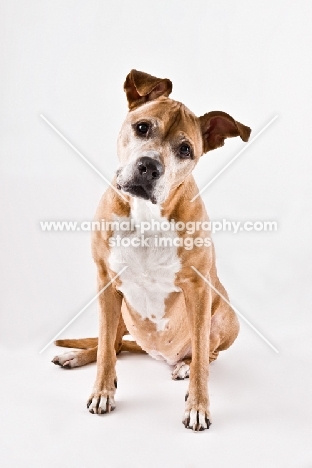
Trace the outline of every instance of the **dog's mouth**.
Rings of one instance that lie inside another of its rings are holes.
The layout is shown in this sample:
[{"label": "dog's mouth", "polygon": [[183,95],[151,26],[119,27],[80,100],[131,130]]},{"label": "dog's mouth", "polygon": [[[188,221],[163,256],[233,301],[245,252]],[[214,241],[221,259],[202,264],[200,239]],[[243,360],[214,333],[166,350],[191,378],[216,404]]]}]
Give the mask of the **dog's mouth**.
[{"label": "dog's mouth", "polygon": [[122,186],[118,184],[117,183],[117,188],[118,190],[122,190],[128,193],[133,196],[147,200],[150,200],[153,204],[157,204],[157,202],[156,198],[152,195],[152,191],[153,187],[152,186],[134,185],[126,185]]}]

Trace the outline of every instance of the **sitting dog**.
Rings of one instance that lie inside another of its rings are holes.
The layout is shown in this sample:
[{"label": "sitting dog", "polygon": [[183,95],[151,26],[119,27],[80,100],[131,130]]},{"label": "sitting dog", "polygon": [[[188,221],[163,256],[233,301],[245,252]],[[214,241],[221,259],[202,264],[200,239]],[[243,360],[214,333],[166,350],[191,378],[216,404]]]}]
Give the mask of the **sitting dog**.
[{"label": "sitting dog", "polygon": [[[210,425],[208,386],[209,363],[217,358],[219,351],[227,349],[236,339],[239,329],[238,319],[228,302],[228,296],[217,275],[213,245],[207,238],[208,217],[201,197],[191,201],[199,192],[191,172],[202,155],[223,145],[225,138],[239,136],[244,142],[248,141],[251,130],[224,112],[212,111],[198,118],[183,104],[168,98],[173,88],[170,79],[161,79],[133,69],[127,76],[124,87],[130,109],[118,137],[118,155],[120,164],[111,187],[106,190],[97,209],[95,220],[110,222],[110,229],[93,231],[92,250],[97,268],[100,312],[99,325],[99,337],[77,340],[57,340],[56,345],[81,349],[54,357],[53,362],[66,368],[81,366],[97,360],[97,377],[88,403],[89,413],[98,414],[110,413],[115,407],[114,397],[117,386],[115,365],[116,355],[122,351],[145,352],[174,366],[173,379],[189,378],[189,387],[185,400],[184,426],[196,431],[208,429]],[[195,221],[191,236],[186,226],[189,221]],[[122,340],[125,334],[130,334],[136,341]],[[142,234],[142,223],[144,227],[144,240]]]}]

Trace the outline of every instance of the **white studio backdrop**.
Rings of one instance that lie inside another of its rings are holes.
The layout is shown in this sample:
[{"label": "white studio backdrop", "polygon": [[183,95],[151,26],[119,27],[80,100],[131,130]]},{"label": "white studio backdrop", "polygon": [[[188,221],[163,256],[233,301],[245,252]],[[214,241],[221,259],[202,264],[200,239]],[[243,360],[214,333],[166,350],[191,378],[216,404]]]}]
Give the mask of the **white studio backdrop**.
[{"label": "white studio backdrop", "polygon": [[[212,110],[223,110],[253,129],[251,139],[277,114],[278,119],[202,194],[212,220],[258,221],[269,220],[278,222],[278,232],[216,233],[213,238],[216,247],[219,275],[233,303],[280,351],[278,356],[242,322],[240,341],[233,347],[229,377],[220,371],[220,387],[231,387],[238,372],[243,394],[248,376],[241,369],[252,369],[252,398],[246,406],[250,412],[265,397],[267,404],[272,404],[272,421],[265,419],[273,435],[280,434],[278,447],[269,444],[267,458],[251,460],[267,429],[244,414],[228,413],[242,428],[241,436],[256,431],[247,451],[242,439],[233,441],[221,428],[215,446],[210,442],[214,428],[200,442],[181,430],[179,416],[170,414],[170,432],[164,441],[150,411],[149,434],[141,430],[137,437],[154,438],[164,447],[172,466],[197,467],[210,460],[218,467],[228,466],[227,460],[237,460],[236,466],[311,468],[312,459],[306,431],[312,408],[307,390],[311,387],[311,247],[311,101],[311,4],[304,1],[183,1],[173,0],[154,2],[124,1],[2,0],[0,19],[2,77],[0,114],[1,120],[1,297],[0,334],[4,382],[2,401],[6,404],[13,395],[34,394],[32,383],[47,371],[45,383],[49,390],[50,419],[62,408],[62,425],[74,416],[78,428],[80,415],[97,441],[105,424],[85,417],[83,405],[92,387],[95,367],[61,375],[49,362],[57,350],[51,345],[39,358],[39,351],[96,293],[96,273],[91,256],[90,232],[42,232],[39,223],[44,220],[91,220],[106,184],[40,117],[40,113],[51,121],[99,171],[111,180],[117,166],[116,138],[127,109],[123,86],[125,76],[133,68],[173,80],[172,98],[184,102],[197,116]],[[18,425],[18,413],[13,410],[8,415],[10,437],[3,431],[2,466],[54,466],[51,439],[58,437],[56,421],[52,427],[40,419],[40,440],[45,448],[34,453],[27,451],[35,439],[36,427],[31,421],[32,411],[22,422],[32,427],[18,455],[12,449]],[[130,466],[144,466],[154,452],[154,467],[167,466],[155,447],[136,465],[130,447],[115,460],[111,451],[106,465],[100,464],[102,456],[83,444],[84,436],[82,432],[61,448],[57,459],[61,466],[121,466],[124,461]],[[204,156],[194,171],[200,189],[242,149],[244,143],[238,139],[230,139],[222,148]],[[97,335],[97,308],[95,302],[63,335],[69,337]],[[139,385],[140,377],[137,362],[148,372],[154,368],[158,379],[171,379],[165,365],[132,357],[119,365],[134,366]],[[299,440],[293,440],[292,431],[278,433],[274,409],[282,400],[281,415],[289,414]],[[64,415],[64,380],[73,387],[79,412],[74,408]],[[171,435],[176,444],[196,444],[189,459],[183,449],[178,454],[169,443]],[[266,365],[270,376],[278,375],[280,380],[263,390],[256,377],[266,378]],[[126,411],[118,437],[127,441],[127,418],[133,417]],[[164,397],[154,412],[169,411]],[[70,444],[78,441],[75,457],[70,461]],[[83,375],[84,387],[72,383]],[[92,451],[93,461],[88,465],[87,448]],[[224,428],[228,421],[225,410],[221,419]],[[229,445],[228,454],[222,451],[222,441]],[[126,392],[132,386],[123,378]],[[226,353],[219,364],[227,365]]]}]

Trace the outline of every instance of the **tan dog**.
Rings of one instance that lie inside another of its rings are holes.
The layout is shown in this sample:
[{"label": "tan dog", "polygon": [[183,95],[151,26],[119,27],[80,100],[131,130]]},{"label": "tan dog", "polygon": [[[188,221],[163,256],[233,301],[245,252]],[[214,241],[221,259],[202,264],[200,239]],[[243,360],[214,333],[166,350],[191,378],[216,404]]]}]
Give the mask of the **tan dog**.
[{"label": "tan dog", "polygon": [[[233,309],[198,275],[193,266],[224,296],[228,296],[217,275],[214,250],[203,225],[209,221],[204,205],[200,197],[191,203],[191,199],[199,192],[191,173],[202,154],[222,146],[226,137],[240,136],[243,141],[248,141],[251,130],[223,112],[215,111],[198,118],[181,103],[168,98],[172,88],[171,80],[157,78],[133,69],[127,77],[124,86],[130,110],[121,129],[118,141],[118,153],[120,165],[113,183],[123,198],[110,187],[104,194],[100,202],[95,219],[99,221],[114,222],[109,230],[95,231],[93,237],[93,256],[98,269],[98,290],[102,289],[125,267],[124,271],[99,295],[100,314],[99,339],[57,340],[56,345],[83,349],[55,357],[53,362],[67,368],[80,366],[97,360],[97,377],[88,404],[89,412],[96,414],[108,413],[115,408],[114,397],[117,385],[115,366],[117,354],[124,350],[137,352],[143,350],[156,359],[163,359],[174,366],[173,379],[190,378],[183,423],[186,427],[200,431],[210,427],[208,387],[209,363],[217,358],[219,351],[227,349],[234,341],[239,331],[239,324]],[[192,237],[184,226],[189,221],[197,221]],[[131,333],[136,342],[121,340],[126,333]],[[140,228],[144,224],[143,246]],[[159,245],[160,238],[168,241]],[[168,220],[173,229],[168,230]],[[194,246],[190,250],[190,238]]]}]

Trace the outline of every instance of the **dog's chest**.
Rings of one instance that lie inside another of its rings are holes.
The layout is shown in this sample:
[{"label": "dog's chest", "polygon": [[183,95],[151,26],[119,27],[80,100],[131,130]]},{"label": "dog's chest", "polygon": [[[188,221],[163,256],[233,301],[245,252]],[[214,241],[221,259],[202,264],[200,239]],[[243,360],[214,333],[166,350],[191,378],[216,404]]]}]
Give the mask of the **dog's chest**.
[{"label": "dog's chest", "polygon": [[174,244],[174,239],[178,236],[171,228],[167,229],[169,225],[168,220],[161,216],[160,208],[144,200],[135,199],[129,218],[116,218],[117,222],[131,223],[131,230],[125,231],[120,229],[114,231],[113,240],[109,262],[111,269],[116,272],[120,271],[123,266],[128,266],[120,277],[121,283],[119,288],[129,305],[140,315],[141,319],[147,319],[156,324],[157,331],[164,330],[169,319],[164,317],[165,313],[165,300],[171,292],[181,290],[175,286],[175,277],[181,266],[180,260],[177,254],[177,248]]}]

